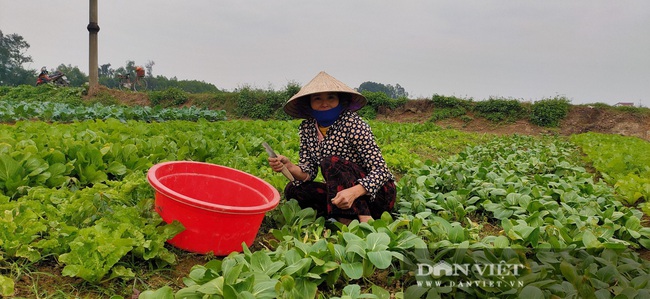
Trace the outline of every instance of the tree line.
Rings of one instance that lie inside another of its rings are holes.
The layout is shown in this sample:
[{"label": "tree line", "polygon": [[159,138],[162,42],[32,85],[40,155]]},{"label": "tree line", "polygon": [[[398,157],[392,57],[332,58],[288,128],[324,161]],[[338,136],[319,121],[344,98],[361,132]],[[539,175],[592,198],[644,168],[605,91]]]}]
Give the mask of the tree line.
[{"label": "tree line", "polygon": [[[26,68],[22,65],[33,61],[32,57],[26,54],[30,45],[20,34],[4,34],[0,29],[0,86],[34,85],[41,69],[32,69]],[[143,66],[146,70],[146,79],[150,90],[163,90],[174,87],[193,93],[214,92],[219,91],[215,85],[201,81],[195,80],[179,80],[175,77],[169,78],[160,75],[156,76],[152,76],[154,61],[149,61]],[[127,61],[125,65],[114,69],[110,63],[101,65],[98,69],[99,79],[100,84],[110,88],[117,88],[119,81],[117,74],[122,75],[128,73],[135,74],[136,63],[133,61]],[[63,72],[69,80],[71,86],[77,87],[81,87],[89,81],[88,75],[82,71],[76,66],[61,64],[55,68],[47,69],[50,73],[56,70]]]},{"label": "tree line", "polygon": [[[15,33],[6,35],[0,30],[0,77],[0,86],[34,85],[40,70],[34,69],[27,69],[22,66],[26,63],[33,62],[32,56],[25,54],[31,45],[21,36]],[[170,78],[160,75],[153,76],[154,61],[149,61],[142,66],[145,70],[145,76],[149,90],[165,90],[171,88],[176,88],[191,93],[204,93],[217,92],[220,90],[213,84],[196,80],[178,80],[175,76]],[[109,88],[117,88],[119,83],[118,75],[135,74],[136,62],[128,60],[124,66],[113,68],[111,63],[103,64],[98,68],[99,80],[100,84]],[[360,92],[380,92],[392,99],[406,98],[408,94],[400,84],[392,85],[366,81],[356,89]],[[52,72],[56,70],[63,72],[69,80],[71,86],[80,87],[89,81],[88,75],[82,71],[76,66],[62,64],[48,71]]]}]

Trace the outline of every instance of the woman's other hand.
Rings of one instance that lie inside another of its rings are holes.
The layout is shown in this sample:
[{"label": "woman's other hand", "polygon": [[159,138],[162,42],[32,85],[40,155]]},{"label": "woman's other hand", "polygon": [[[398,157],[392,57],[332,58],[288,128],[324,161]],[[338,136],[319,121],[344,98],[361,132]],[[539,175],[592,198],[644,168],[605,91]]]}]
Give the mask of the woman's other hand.
[{"label": "woman's other hand", "polygon": [[350,209],[357,198],[366,194],[367,192],[363,186],[359,185],[354,185],[356,186],[339,191],[333,199],[332,197],[332,203],[336,206],[341,209]]}]

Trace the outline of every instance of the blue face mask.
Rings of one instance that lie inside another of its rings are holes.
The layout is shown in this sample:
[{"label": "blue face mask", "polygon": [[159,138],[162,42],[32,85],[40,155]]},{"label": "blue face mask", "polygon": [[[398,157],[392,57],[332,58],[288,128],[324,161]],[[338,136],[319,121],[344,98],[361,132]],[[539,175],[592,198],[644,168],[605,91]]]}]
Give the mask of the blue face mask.
[{"label": "blue face mask", "polygon": [[311,113],[313,117],[317,120],[317,122],[320,126],[327,127],[331,126],[335,121],[343,110],[343,107],[340,103],[339,105],[331,109],[323,111],[312,110]]}]

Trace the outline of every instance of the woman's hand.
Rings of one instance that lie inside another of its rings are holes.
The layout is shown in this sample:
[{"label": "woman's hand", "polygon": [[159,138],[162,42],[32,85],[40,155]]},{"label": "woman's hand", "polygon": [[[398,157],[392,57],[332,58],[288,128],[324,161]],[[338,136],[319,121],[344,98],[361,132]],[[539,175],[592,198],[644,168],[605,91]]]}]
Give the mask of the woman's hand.
[{"label": "woman's hand", "polygon": [[268,157],[269,165],[273,171],[278,172],[280,172],[285,165],[286,164],[290,162],[288,158],[287,157],[282,155],[279,155],[275,158]]},{"label": "woman's hand", "polygon": [[281,172],[284,166],[286,167],[294,178],[296,180],[304,181],[308,179],[309,175],[302,170],[301,168],[294,164],[285,156],[277,155],[277,157],[275,158],[268,157],[269,164],[273,171],[277,172]]},{"label": "woman's hand", "polygon": [[341,209],[350,209],[357,198],[366,194],[367,192],[363,186],[359,185],[355,185],[355,186],[339,191],[333,199],[332,197],[332,203],[336,206]]}]

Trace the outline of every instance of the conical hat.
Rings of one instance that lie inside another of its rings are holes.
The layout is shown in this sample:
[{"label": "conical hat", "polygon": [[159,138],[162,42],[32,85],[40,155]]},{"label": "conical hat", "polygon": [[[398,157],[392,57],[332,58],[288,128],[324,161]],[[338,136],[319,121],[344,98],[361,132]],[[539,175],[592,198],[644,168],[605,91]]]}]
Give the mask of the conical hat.
[{"label": "conical hat", "polygon": [[367,100],[363,95],[325,72],[322,71],[308,83],[300,89],[300,91],[290,98],[284,106],[283,109],[287,114],[297,118],[306,118],[310,116],[309,111],[306,111],[305,107],[299,103],[303,102],[306,98],[308,104],[309,96],[316,93],[329,92],[348,93],[351,97],[348,109],[352,111],[356,111],[366,105]]}]

